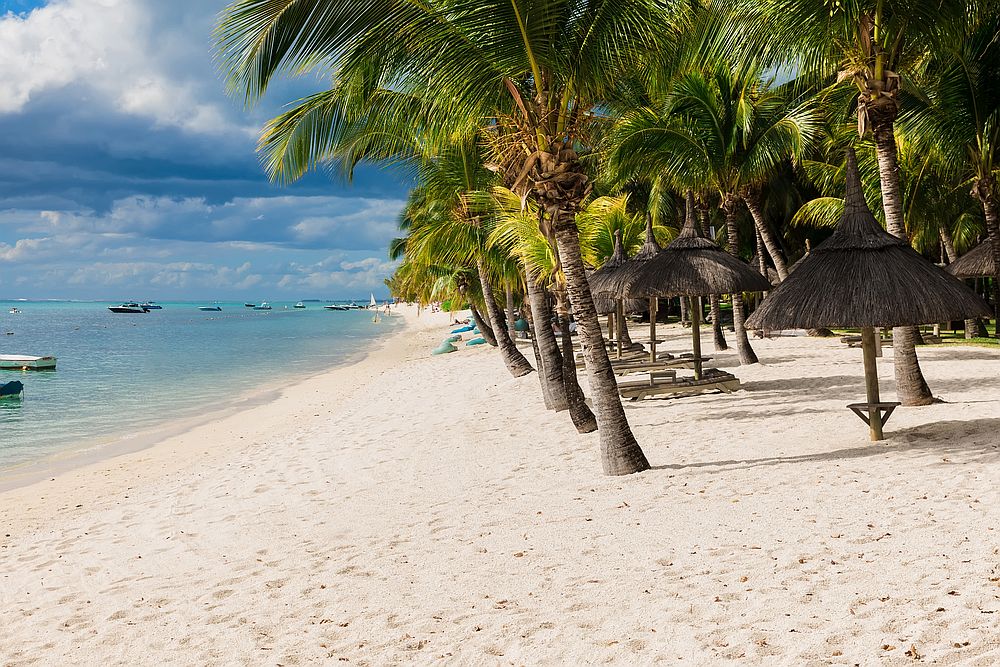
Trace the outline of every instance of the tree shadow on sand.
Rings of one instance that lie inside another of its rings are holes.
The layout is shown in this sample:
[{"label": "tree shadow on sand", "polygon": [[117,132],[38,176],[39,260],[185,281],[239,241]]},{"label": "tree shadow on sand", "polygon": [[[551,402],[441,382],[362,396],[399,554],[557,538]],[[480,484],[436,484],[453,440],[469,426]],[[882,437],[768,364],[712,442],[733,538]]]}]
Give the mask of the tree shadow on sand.
[{"label": "tree shadow on sand", "polygon": [[947,457],[954,463],[969,463],[994,464],[1000,460],[1000,444],[996,435],[1000,427],[1000,418],[985,418],[965,421],[941,421],[898,430],[888,433],[889,440],[881,444],[873,444],[805,455],[768,457],[756,459],[710,461],[652,466],[653,470],[677,470],[715,468],[714,472],[725,472],[772,466],[858,459],[901,453],[913,453]]}]

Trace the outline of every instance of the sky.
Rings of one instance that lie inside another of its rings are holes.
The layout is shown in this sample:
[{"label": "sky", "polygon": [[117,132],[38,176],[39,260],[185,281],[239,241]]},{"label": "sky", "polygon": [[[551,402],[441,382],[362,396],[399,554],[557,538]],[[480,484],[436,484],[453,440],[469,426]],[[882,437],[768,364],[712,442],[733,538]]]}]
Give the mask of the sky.
[{"label": "sky", "polygon": [[263,102],[250,110],[228,96],[213,57],[210,34],[223,0],[0,0],[0,298],[149,299],[331,299],[386,295],[383,280],[393,271],[385,253],[409,186],[404,176],[363,167],[350,184],[321,170],[286,188],[269,184],[254,150],[259,127],[289,102],[325,86],[315,76],[277,82]]}]

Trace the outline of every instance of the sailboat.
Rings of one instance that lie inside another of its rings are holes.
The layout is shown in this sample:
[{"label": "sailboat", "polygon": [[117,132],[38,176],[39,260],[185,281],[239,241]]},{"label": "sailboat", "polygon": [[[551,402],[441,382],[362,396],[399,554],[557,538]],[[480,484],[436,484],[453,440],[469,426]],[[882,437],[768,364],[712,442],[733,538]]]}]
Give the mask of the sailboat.
[{"label": "sailboat", "polygon": [[373,322],[376,323],[380,322],[378,311],[378,306],[373,293],[371,293],[371,296],[369,308],[373,309],[375,310],[375,314],[373,318]]}]

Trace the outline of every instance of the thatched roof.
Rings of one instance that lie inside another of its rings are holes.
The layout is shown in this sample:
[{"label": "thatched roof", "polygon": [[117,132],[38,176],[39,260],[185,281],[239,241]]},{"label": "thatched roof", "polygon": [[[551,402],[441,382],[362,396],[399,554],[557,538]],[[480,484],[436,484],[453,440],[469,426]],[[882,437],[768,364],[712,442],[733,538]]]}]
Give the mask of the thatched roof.
[{"label": "thatched roof", "polygon": [[832,327],[884,327],[950,321],[991,314],[989,307],[965,285],[914,251],[909,244],[883,230],[870,211],[862,195],[855,154],[849,149],[847,157],[847,183],[844,213],[833,235],[809,254],[790,277],[771,292],[746,323],[747,328],[771,330]]},{"label": "thatched roof", "polygon": [[996,266],[992,252],[992,241],[988,238],[970,251],[945,267],[948,272],[959,278],[991,277],[996,275]]},{"label": "thatched roof", "polygon": [[[617,271],[620,267],[628,261],[628,257],[622,245],[622,230],[616,230],[614,234],[614,246],[613,253],[605,263],[588,277],[596,310],[599,315],[606,315],[616,312],[616,298],[610,295],[606,288],[609,280]],[[626,312],[645,312],[648,308],[648,302],[640,299],[627,299],[624,304]]]},{"label": "thatched roof", "polygon": [[[780,278],[771,260],[765,259],[766,275],[771,285],[776,285],[780,282]],[[749,265],[760,272],[760,258],[758,254],[754,254],[749,261]]]},{"label": "thatched roof", "polygon": [[644,264],[630,276],[616,275],[615,282],[625,296],[636,297],[703,296],[748,291],[765,291],[771,287],[765,278],[743,261],[729,254],[712,241],[702,237],[694,219],[693,198],[689,193],[684,227],[679,235],[668,247]]},{"label": "thatched roof", "polygon": [[645,240],[644,244],[633,258],[620,266],[604,285],[604,291],[609,294],[624,295],[623,286],[652,259],[661,252],[661,248],[654,238],[651,216],[647,214]]}]

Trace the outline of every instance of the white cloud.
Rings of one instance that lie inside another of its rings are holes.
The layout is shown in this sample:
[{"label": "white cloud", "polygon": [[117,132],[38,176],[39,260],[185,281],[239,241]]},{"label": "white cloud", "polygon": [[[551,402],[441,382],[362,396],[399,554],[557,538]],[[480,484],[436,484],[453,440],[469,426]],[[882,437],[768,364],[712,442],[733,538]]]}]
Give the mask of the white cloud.
[{"label": "white cloud", "polygon": [[[109,102],[119,112],[147,118],[158,125],[177,127],[192,133],[247,132],[236,116],[219,105],[221,85],[216,79],[211,59],[209,34],[211,13],[200,3],[186,2],[164,3],[160,0],[56,0],[23,16],[8,14],[0,19],[0,113],[20,113],[36,95],[74,84]],[[164,26],[155,15],[165,4],[176,8],[176,12],[195,12],[205,17],[202,34],[192,33],[187,25]],[[192,51],[201,55],[189,63]]]}]

